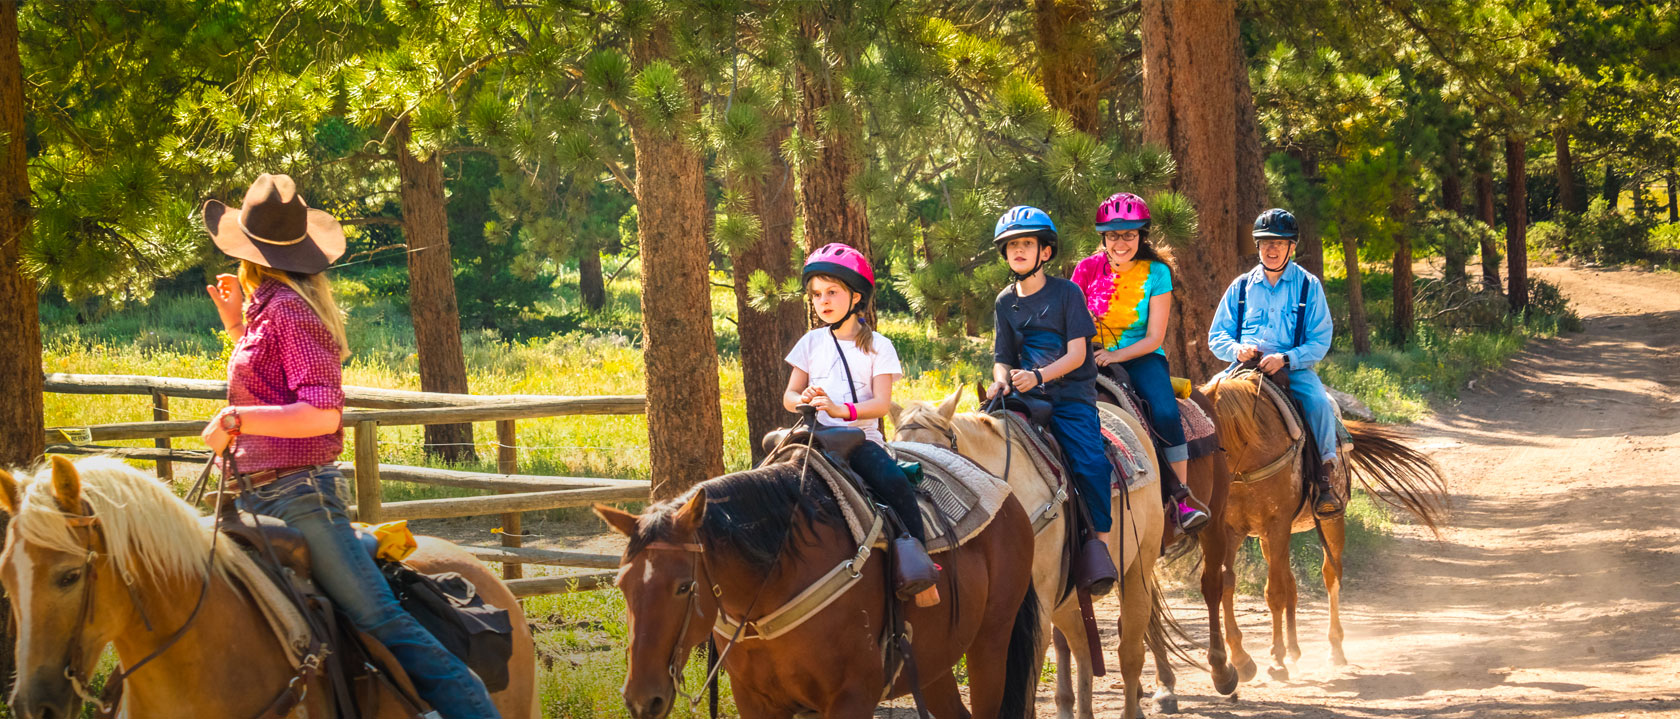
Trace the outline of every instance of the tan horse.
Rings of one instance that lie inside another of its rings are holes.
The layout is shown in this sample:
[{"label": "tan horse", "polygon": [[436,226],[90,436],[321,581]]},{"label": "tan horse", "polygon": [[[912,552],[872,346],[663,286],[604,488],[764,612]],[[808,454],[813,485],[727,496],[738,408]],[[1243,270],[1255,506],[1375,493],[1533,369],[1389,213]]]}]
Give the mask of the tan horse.
[{"label": "tan horse", "polygon": [[[1296,586],[1289,560],[1290,535],[1319,528],[1324,556],[1322,573],[1328,595],[1330,659],[1335,666],[1345,665],[1339,595],[1345,539],[1345,517],[1317,521],[1304,499],[1301,460],[1280,462],[1275,470],[1267,470],[1293,447],[1286,421],[1274,402],[1262,394],[1258,372],[1214,379],[1201,389],[1213,401],[1234,477],[1224,515],[1232,537],[1227,544],[1226,567],[1233,566],[1236,552],[1245,537],[1258,536],[1268,569],[1266,596],[1272,619],[1272,662],[1267,671],[1275,679],[1288,679],[1286,661],[1300,657],[1296,626]],[[1398,442],[1402,435],[1388,429],[1359,422],[1346,422],[1354,447],[1342,457],[1372,496],[1414,515],[1434,532],[1445,496],[1445,481],[1430,459]],[[1224,591],[1225,636],[1232,660],[1244,682],[1254,677],[1258,668],[1242,646],[1233,606],[1234,574],[1228,568]]]},{"label": "tan horse", "polygon": [[[1115,520],[1110,553],[1123,575],[1117,591],[1123,600],[1119,657],[1126,690],[1125,718],[1141,716],[1141,683],[1146,631],[1154,613],[1157,596],[1153,567],[1159,554],[1164,518],[1158,487],[1152,484],[1124,495],[1115,495],[1112,509]],[[1077,658],[1077,707],[1079,719],[1093,717],[1091,652],[1077,600],[1071,595],[1062,601],[1062,589],[1067,581],[1063,559],[1066,516],[1060,507],[1052,507],[1055,518],[1035,529],[1033,572],[1035,590],[1043,606],[1039,616],[1059,629],[1068,641],[1069,652],[1057,651],[1057,716],[1068,719],[1074,716],[1075,696],[1070,656]],[[1005,475],[1006,450],[1003,423],[983,413],[956,413],[961,389],[937,404],[917,400],[891,409],[895,441],[912,441],[950,447],[995,475]],[[1052,503],[1052,495],[1032,464],[1024,437],[1012,437],[1006,480],[1028,512],[1034,514]],[[1142,427],[1129,415],[1109,406],[1139,436],[1144,436]],[[1157,467],[1153,447],[1145,442],[1150,467]],[[1041,646],[1035,656],[1042,656],[1050,632],[1041,632]]]},{"label": "tan horse", "polygon": [[[126,680],[121,709],[124,717],[257,717],[282,693],[296,672],[263,615],[225,575],[222,565],[208,569],[211,544],[195,510],[154,479],[115,459],[96,457],[74,462],[53,456],[50,469],[17,478],[0,470],[0,504],[11,517],[0,565],[0,581],[11,598],[17,626],[16,662],[19,672],[10,705],[17,716],[33,719],[64,719],[78,715],[86,690],[69,676],[90,677],[105,646],[114,645],[122,666],[135,666],[184,626],[180,639]],[[515,631],[509,686],[492,697],[504,718],[536,716],[534,646],[516,598],[481,564],[450,543],[427,537],[408,562],[423,572],[457,571],[474,583],[488,602],[509,610]],[[290,716],[328,717],[326,701],[333,691],[317,677]],[[408,716],[396,698],[385,694],[368,716],[395,719]],[[195,601],[207,585],[201,610],[192,618]],[[221,541],[216,552],[236,551],[231,542]]]}]

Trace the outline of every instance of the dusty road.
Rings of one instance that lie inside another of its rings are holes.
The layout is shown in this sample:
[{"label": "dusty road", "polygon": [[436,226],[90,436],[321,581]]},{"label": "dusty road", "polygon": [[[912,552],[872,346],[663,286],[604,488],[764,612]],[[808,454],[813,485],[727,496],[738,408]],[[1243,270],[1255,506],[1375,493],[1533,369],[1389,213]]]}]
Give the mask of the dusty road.
[{"label": "dusty road", "polygon": [[[1288,682],[1269,681],[1263,672],[1230,702],[1215,695],[1204,671],[1179,669],[1182,717],[1613,717],[1680,716],[1680,275],[1539,267],[1533,274],[1560,284],[1585,320],[1585,331],[1534,343],[1504,370],[1478,381],[1452,406],[1413,428],[1421,445],[1447,470],[1452,498],[1448,525],[1439,541],[1414,526],[1401,525],[1381,556],[1355,570],[1342,591],[1349,667],[1333,668],[1327,662],[1326,607],[1321,588],[1303,597],[1300,636],[1304,654]],[[1238,597],[1246,649],[1264,665],[1270,642],[1269,619],[1261,597]],[[1182,596],[1173,603],[1178,617],[1205,639],[1205,615],[1197,598]],[[1101,716],[1121,715],[1118,674],[1097,680]],[[1054,710],[1044,696],[1040,717]]]}]

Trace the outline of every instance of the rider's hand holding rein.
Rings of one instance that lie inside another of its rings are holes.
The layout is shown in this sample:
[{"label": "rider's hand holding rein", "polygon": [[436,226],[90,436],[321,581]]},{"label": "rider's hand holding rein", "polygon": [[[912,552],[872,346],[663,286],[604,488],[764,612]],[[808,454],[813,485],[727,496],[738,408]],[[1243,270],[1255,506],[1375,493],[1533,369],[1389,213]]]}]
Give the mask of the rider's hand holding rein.
[{"label": "rider's hand holding rein", "polygon": [[1286,355],[1279,353],[1274,353],[1269,355],[1265,355],[1260,361],[1258,367],[1262,373],[1270,375],[1284,368],[1287,364],[1287,359]]}]

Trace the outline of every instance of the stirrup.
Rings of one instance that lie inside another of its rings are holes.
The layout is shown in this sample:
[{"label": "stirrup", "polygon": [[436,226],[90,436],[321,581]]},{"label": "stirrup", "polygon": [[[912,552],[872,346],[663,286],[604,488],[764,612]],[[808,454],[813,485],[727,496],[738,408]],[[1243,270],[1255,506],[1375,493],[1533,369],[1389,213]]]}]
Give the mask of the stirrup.
[{"label": "stirrup", "polygon": [[891,543],[895,558],[895,595],[901,600],[911,600],[930,588],[936,587],[939,577],[940,567],[929,556],[923,543],[906,533],[901,535]]}]

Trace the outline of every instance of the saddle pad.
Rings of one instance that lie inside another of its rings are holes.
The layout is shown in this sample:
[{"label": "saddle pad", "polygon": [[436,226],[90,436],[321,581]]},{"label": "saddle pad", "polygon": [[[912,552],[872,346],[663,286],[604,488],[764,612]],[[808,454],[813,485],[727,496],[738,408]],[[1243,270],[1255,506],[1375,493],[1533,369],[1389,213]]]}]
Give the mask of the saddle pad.
[{"label": "saddle pad", "polygon": [[243,588],[267,619],[267,623],[283,647],[293,668],[299,667],[310,644],[310,630],[303,616],[287,595],[278,588],[270,577],[239,547],[229,540],[217,543],[216,563],[238,587]]},{"label": "saddle pad", "polygon": [[1214,423],[1198,404],[1189,398],[1178,399],[1181,416],[1181,421],[1186,439],[1189,459],[1197,459],[1208,455],[1219,449]]},{"label": "saddle pad", "polygon": [[[947,550],[972,538],[987,526],[1011,493],[1008,485],[963,457],[941,447],[918,443],[899,442],[891,446],[902,458],[923,463],[924,480],[919,488],[918,501],[929,536],[925,544],[929,554]],[[812,452],[807,470],[824,480],[834,497],[854,541],[860,544],[868,539],[876,511],[865,494],[821,455]],[[789,447],[777,455],[797,462],[804,447]],[[884,548],[891,537],[881,537],[874,546]]]},{"label": "saddle pad", "polygon": [[1158,479],[1158,472],[1148,464],[1149,454],[1143,443],[1127,422],[1111,410],[1098,406],[1098,413],[1104,438],[1117,450],[1112,456],[1120,457],[1120,466],[1115,467],[1113,487],[1128,493],[1149,485]]}]

